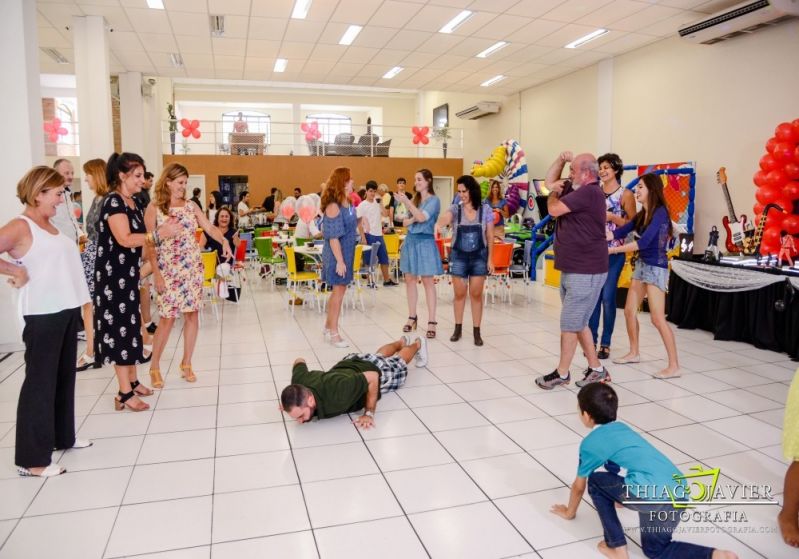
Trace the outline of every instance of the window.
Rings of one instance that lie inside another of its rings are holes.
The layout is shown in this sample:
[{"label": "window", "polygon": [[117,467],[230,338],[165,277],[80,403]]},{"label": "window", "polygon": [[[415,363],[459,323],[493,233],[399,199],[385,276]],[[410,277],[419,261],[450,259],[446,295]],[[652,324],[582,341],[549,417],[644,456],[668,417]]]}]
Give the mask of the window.
[{"label": "window", "polygon": [[247,124],[247,131],[251,133],[264,133],[266,146],[271,143],[271,133],[270,129],[271,117],[263,112],[242,110],[222,113],[222,143],[227,143],[230,133],[234,132],[234,124],[239,118],[239,113],[242,113],[242,118]]},{"label": "window", "polygon": [[79,156],[79,143],[77,113],[77,98],[71,97],[60,97],[54,99],[56,111],[54,116],[61,121],[61,126],[67,130],[67,134],[59,137],[56,146],[58,156]]},{"label": "window", "polygon": [[322,135],[320,139],[327,143],[333,143],[337,134],[352,134],[351,118],[343,115],[328,113],[319,113],[306,116],[306,122],[316,121]]}]

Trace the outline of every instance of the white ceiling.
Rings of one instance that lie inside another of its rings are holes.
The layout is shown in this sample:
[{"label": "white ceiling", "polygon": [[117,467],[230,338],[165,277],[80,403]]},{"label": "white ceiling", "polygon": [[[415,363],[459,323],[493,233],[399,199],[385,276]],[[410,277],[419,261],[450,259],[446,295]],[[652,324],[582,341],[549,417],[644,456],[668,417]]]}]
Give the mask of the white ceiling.
[{"label": "white ceiling", "polygon": [[[71,31],[66,28],[74,15],[103,15],[110,26],[111,73],[134,71],[160,76],[294,82],[501,94],[513,93],[675,34],[679,27],[738,1],[724,0],[313,0],[306,20],[291,20],[294,0],[164,0],[165,10],[149,9],[145,0],[37,0],[39,46],[57,48],[71,63],[62,66],[40,51],[42,73],[74,73]],[[612,32],[578,49],[563,49],[564,45],[598,28],[605,27]],[[436,31],[464,8],[475,14],[449,36]],[[225,37],[211,38],[208,15],[225,15]],[[350,47],[337,44],[349,24],[363,25],[363,29]],[[501,39],[511,44],[483,60],[474,56]],[[500,73],[509,77],[490,88],[481,88],[478,84]],[[184,59],[184,68],[178,70],[170,65],[169,54],[178,51]],[[382,79],[382,75],[396,64],[406,69],[393,79]],[[285,73],[272,72],[277,57],[289,59]]]}]

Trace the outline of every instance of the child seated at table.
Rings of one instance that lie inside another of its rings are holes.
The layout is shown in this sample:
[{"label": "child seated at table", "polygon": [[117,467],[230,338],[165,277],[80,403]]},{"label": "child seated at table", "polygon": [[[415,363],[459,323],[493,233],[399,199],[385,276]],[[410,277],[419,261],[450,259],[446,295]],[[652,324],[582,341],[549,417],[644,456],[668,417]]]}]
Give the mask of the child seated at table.
[{"label": "child seated at table", "polygon": [[[689,490],[673,477],[682,474],[668,458],[626,424],[617,421],[618,398],[613,388],[604,383],[592,383],[583,387],[578,394],[578,402],[582,423],[593,430],[583,440],[579,449],[579,463],[577,476],[572,485],[569,505],[557,504],[551,508],[551,512],[567,520],[574,519],[586,486],[595,506],[603,528],[604,538],[597,546],[600,553],[607,557],[623,559],[628,557],[625,534],[616,511],[617,503],[639,512],[641,543],[645,557],[684,559],[737,559],[737,555],[732,552],[672,540],[672,534],[680,521],[680,509],[674,508],[672,498],[683,501]],[[626,476],[619,475],[621,467],[626,469]],[[605,471],[596,471],[603,466]]]}]

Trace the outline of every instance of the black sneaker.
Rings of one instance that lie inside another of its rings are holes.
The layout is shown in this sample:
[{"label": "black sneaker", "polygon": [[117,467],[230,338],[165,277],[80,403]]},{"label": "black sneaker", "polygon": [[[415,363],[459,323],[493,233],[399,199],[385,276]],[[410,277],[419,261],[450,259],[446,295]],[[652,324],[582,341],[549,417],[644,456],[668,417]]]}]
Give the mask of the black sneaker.
[{"label": "black sneaker", "polygon": [[570,373],[565,378],[561,377],[556,368],[552,373],[536,378],[535,382],[538,387],[546,390],[550,390],[559,385],[566,385],[570,383]]},{"label": "black sneaker", "polygon": [[157,324],[154,323],[154,322],[150,322],[146,325],[146,329],[149,334],[154,334],[157,328]]},{"label": "black sneaker", "polygon": [[602,367],[601,371],[597,371],[589,367],[584,372],[584,378],[575,383],[577,387],[582,387],[588,384],[597,382],[606,383],[611,382],[611,377],[606,368]]},{"label": "black sneaker", "polygon": [[397,286],[398,284],[392,280],[387,280],[389,281],[384,281],[383,285],[384,287],[391,286]]}]

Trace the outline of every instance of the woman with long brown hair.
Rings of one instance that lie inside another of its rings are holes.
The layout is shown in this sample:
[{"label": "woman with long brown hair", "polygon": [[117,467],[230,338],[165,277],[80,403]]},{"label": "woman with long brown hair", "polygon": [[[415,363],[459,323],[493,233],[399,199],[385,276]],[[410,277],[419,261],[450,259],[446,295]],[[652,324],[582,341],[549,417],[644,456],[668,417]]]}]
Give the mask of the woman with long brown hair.
[{"label": "woman with long brown hair", "polygon": [[156,300],[160,318],[154,337],[150,373],[153,388],[163,388],[163,379],[160,372],[160,360],[175,320],[182,313],[184,320],[184,349],[180,367],[180,375],[188,382],[196,382],[196,376],[190,364],[197,339],[199,324],[198,312],[202,305],[203,267],[200,254],[200,247],[195,236],[198,226],[223,247],[220,256],[223,260],[233,256],[230,244],[219,229],[210,223],[200,208],[190,200],[186,201],[186,189],[189,173],[185,166],[172,162],[164,168],[155,186],[155,195],[145,212],[144,220],[148,231],[152,232],[170,219],[178,223],[178,233],[171,238],[163,241],[152,251],[147,251],[152,268],[157,295]]},{"label": "woman with long brown hair", "polygon": [[[89,188],[95,195],[89,210],[84,221],[84,225],[87,235],[87,241],[81,256],[86,281],[91,299],[93,300],[95,291],[95,263],[97,251],[97,241],[98,235],[97,226],[103,201],[109,190],[106,175],[106,162],[101,159],[92,159],[83,164],[84,177]],[[82,311],[83,324],[86,337],[86,348],[78,360],[76,368],[78,372],[84,371],[90,368],[98,368],[102,366],[94,357],[94,341],[93,304],[89,302],[83,306]]]},{"label": "woman with long brown hair", "polygon": [[348,196],[354,182],[349,168],[340,167],[333,170],[322,193],[321,208],[323,215],[322,228],[325,241],[322,257],[322,280],[333,289],[327,305],[327,316],[323,332],[326,338],[336,347],[342,348],[350,346],[340,335],[338,323],[342,304],[346,289],[353,278],[353,265],[355,248],[358,238],[357,226],[358,218]]},{"label": "woman with long brown hair", "polygon": [[609,254],[638,251],[639,255],[628,291],[624,313],[631,350],[624,356],[614,360],[614,364],[636,363],[640,361],[639,346],[639,328],[637,313],[644,296],[647,296],[651,321],[661,335],[668,355],[668,366],[652,376],[656,378],[677,378],[680,374],[675,337],[665,318],[665,298],[668,282],[668,260],[667,253],[669,240],[672,236],[672,226],[665,197],[661,178],[653,174],[646,174],[641,177],[636,189],[635,198],[643,207],[629,223],[607,234],[608,240],[625,238],[632,231],[639,237],[636,241],[608,248]]},{"label": "woman with long brown hair", "polygon": [[502,187],[500,181],[493,179],[490,183],[489,193],[485,201],[493,211],[494,234],[495,238],[504,239],[505,221],[508,217],[507,202],[502,195]]},{"label": "woman with long brown hair", "polygon": [[405,278],[409,312],[408,321],[403,327],[404,332],[416,331],[418,320],[416,310],[418,300],[417,279],[420,278],[424,287],[428,312],[428,321],[427,338],[436,338],[436,296],[434,276],[443,274],[443,267],[434,235],[435,225],[440,213],[440,199],[434,195],[432,171],[425,169],[421,169],[415,173],[414,185],[416,193],[412,201],[403,193],[398,193],[395,198],[407,208],[410,215],[402,224],[409,230],[402,248],[400,258],[400,268]]}]

